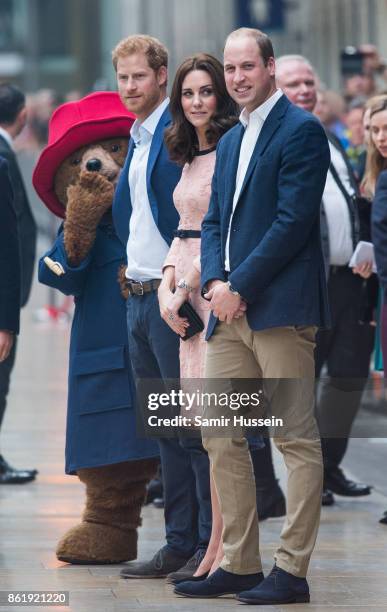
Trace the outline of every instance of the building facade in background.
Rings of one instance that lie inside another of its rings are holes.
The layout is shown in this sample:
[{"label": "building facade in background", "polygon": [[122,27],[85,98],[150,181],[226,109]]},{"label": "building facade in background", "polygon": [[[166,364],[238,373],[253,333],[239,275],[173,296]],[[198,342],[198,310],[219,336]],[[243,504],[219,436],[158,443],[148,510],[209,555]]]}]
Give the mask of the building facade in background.
[{"label": "building facade in background", "polygon": [[25,91],[32,92],[42,88],[51,88],[62,94],[75,89],[87,89],[101,75],[101,47],[100,0],[0,0],[0,78],[14,81]]}]

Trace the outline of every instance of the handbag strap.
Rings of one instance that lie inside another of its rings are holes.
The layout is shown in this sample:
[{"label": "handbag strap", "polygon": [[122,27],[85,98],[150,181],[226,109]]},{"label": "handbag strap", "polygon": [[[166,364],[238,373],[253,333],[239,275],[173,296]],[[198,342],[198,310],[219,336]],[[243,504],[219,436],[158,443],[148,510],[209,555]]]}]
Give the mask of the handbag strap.
[{"label": "handbag strap", "polygon": [[359,225],[359,217],[356,204],[356,195],[349,194],[338,173],[335,167],[331,161],[329,169],[336,184],[341,192],[347,203],[350,215],[351,225],[353,229],[352,235],[353,247],[355,247],[359,239],[360,226]]}]

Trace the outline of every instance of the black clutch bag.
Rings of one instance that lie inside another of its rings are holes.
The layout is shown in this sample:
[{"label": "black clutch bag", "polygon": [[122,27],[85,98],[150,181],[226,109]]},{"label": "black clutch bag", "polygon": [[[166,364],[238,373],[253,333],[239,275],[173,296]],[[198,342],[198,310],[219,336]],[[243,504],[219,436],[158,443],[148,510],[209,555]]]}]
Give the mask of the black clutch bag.
[{"label": "black clutch bag", "polygon": [[186,330],[185,336],[180,338],[184,341],[187,340],[197,334],[204,330],[204,325],[202,320],[190,303],[187,301],[183,303],[178,312],[180,316],[187,319],[189,326]]}]

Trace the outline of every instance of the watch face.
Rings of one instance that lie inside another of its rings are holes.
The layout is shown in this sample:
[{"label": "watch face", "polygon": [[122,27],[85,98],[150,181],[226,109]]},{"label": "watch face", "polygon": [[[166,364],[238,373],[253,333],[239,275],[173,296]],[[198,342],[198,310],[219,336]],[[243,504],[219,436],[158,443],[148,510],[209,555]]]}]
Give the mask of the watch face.
[{"label": "watch face", "polygon": [[228,282],[228,284],[230,292],[236,295],[239,295],[239,292],[233,288],[230,282]]}]

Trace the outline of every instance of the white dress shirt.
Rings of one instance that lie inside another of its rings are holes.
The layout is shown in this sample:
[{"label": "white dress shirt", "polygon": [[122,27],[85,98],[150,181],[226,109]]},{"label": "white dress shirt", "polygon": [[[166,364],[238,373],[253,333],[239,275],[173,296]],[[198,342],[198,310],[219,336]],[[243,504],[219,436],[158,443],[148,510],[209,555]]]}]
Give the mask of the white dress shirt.
[{"label": "white dress shirt", "polygon": [[241,113],[239,118],[241,123],[246,128],[242,139],[239,157],[232,211],[230,218],[227,238],[225,250],[225,270],[230,272],[229,253],[229,248],[231,228],[234,212],[238,201],[249,163],[263,125],[269,114],[283,94],[284,93],[278,88],[275,93],[262,104],[249,114],[245,107]]},{"label": "white dress shirt", "polygon": [[[343,266],[348,264],[353,252],[352,229],[348,204],[343,194],[334,179],[329,169],[327,176],[326,183],[323,194],[323,204],[327,222],[329,242],[330,265]],[[354,195],[354,190],[351,184],[347,167],[340,151],[329,141],[331,157],[331,161],[349,195]]]},{"label": "white dress shirt", "polygon": [[146,173],[150,149],[154,133],[163,113],[169,104],[168,97],[142,122],[135,120],[130,132],[135,144],[133,155],[130,165],[128,177],[132,209],[129,227],[129,237],[127,245],[127,263],[126,278],[142,281],[162,278],[162,266],[169,249],[168,245],[161,235],[153,217],[147,192]]}]

